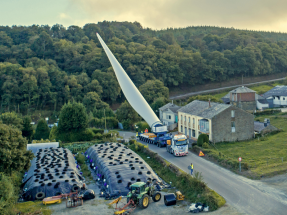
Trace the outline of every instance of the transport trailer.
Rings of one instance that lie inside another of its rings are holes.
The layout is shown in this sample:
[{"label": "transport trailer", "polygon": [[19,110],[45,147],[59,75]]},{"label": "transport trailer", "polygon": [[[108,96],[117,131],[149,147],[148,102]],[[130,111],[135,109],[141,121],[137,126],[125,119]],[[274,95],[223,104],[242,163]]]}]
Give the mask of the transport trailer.
[{"label": "transport trailer", "polygon": [[167,152],[168,152],[174,155],[175,156],[184,156],[188,154],[188,141],[186,136],[182,134],[175,134],[172,139],[167,141],[167,145],[166,148]]},{"label": "transport trailer", "polygon": [[159,147],[166,147],[168,139],[169,140],[171,140],[171,135],[165,132],[161,132],[159,133],[143,133],[139,134],[139,138],[140,140],[148,143],[157,145]]}]

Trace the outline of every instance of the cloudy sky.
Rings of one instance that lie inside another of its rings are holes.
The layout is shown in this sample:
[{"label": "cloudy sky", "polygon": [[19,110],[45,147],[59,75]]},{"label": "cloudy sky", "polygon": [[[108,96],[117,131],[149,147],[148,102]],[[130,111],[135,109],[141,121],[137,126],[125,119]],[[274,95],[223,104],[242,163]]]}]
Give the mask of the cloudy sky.
[{"label": "cloudy sky", "polygon": [[66,27],[73,25],[83,26],[87,23],[96,23],[103,20],[112,21],[138,21],[145,27],[149,27],[153,29],[164,29],[168,27],[180,27],[204,25],[230,27],[242,29],[249,29],[287,32],[287,0],[44,0],[0,0],[0,25],[18,25],[47,24],[51,26],[57,23],[62,24]]}]

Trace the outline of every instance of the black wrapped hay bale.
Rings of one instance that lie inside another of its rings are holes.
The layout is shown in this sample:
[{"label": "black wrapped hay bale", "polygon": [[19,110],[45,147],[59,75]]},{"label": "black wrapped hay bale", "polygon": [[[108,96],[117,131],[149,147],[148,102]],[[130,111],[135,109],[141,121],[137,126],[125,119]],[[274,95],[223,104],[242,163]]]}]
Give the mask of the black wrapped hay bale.
[{"label": "black wrapped hay bale", "polygon": [[176,205],[176,195],[174,193],[170,193],[165,195],[164,196],[164,202],[166,206]]}]

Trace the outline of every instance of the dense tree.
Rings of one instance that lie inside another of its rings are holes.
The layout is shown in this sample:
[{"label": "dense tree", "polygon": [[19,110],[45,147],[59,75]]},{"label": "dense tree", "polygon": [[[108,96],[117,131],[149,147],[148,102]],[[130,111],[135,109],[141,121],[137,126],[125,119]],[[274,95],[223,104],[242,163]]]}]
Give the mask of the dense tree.
[{"label": "dense tree", "polygon": [[34,156],[32,152],[26,150],[27,144],[27,140],[21,135],[21,131],[20,130],[7,125],[3,124],[0,123],[0,161],[1,159],[0,166],[0,172],[6,173],[11,175],[12,171],[20,171],[27,170],[30,166],[30,161],[33,157]]},{"label": "dense tree", "polygon": [[158,99],[157,97],[151,105],[151,107],[158,117],[159,117],[159,108],[163,106],[168,103],[168,102],[167,98],[163,97],[159,97]]},{"label": "dense tree", "polygon": [[33,131],[34,131],[32,126],[31,123],[32,121],[30,116],[26,116],[24,117],[23,118],[23,123],[22,136],[27,138],[27,139],[30,143],[32,140],[33,135]]},{"label": "dense tree", "polygon": [[15,112],[5,112],[7,113],[3,113],[0,115],[0,119],[4,124],[12,126],[19,129],[20,130],[22,130],[23,126],[23,120],[19,117],[18,116]]},{"label": "dense tree", "polygon": [[71,132],[76,131],[81,131],[86,129],[87,128],[88,118],[85,106],[81,103],[74,102],[66,104],[62,107],[62,108],[59,119],[58,130],[59,133]]},{"label": "dense tree", "polygon": [[140,119],[139,115],[137,113],[126,100],[118,109],[116,113],[117,119],[123,124],[125,129],[131,129],[131,128],[136,121],[137,123]]},{"label": "dense tree", "polygon": [[[0,26],[0,94],[1,112],[13,111],[25,114],[35,110],[49,110],[59,111],[64,104],[73,101],[82,102],[89,92],[97,93],[101,101],[110,105],[116,103],[122,102],[124,98],[113,70],[107,57],[99,43],[96,35],[98,31],[131,79],[137,87],[144,85],[149,80],[159,80],[168,88],[192,86],[214,82],[219,82],[242,76],[257,76],[284,72],[287,68],[287,33],[279,33],[258,31],[236,30],[232,28],[200,27],[175,28],[163,30],[154,30],[142,28],[139,22],[105,22],[86,24],[83,28],[73,25],[66,28],[59,24],[39,26]],[[150,104],[156,98],[148,92],[147,96]],[[91,110],[95,109],[85,106]]]},{"label": "dense tree", "polygon": [[161,81],[157,80],[149,80],[144,84],[139,87],[139,89],[142,94],[148,103],[151,103],[156,99],[160,97],[166,98],[167,99],[169,95],[169,89],[166,87],[164,85]]},{"label": "dense tree", "polygon": [[34,139],[39,140],[43,139],[45,140],[49,138],[50,130],[45,119],[40,119],[38,122],[36,130],[34,137]]}]

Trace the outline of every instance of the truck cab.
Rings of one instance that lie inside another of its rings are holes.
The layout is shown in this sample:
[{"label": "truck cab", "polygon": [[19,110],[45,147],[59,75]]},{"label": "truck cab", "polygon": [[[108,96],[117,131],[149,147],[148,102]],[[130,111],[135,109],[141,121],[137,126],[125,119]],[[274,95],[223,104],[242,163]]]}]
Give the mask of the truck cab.
[{"label": "truck cab", "polygon": [[166,148],[167,152],[168,152],[174,155],[175,156],[184,156],[188,154],[188,141],[186,136],[182,134],[176,134],[178,135],[174,135],[172,139],[167,141],[167,145]]}]

